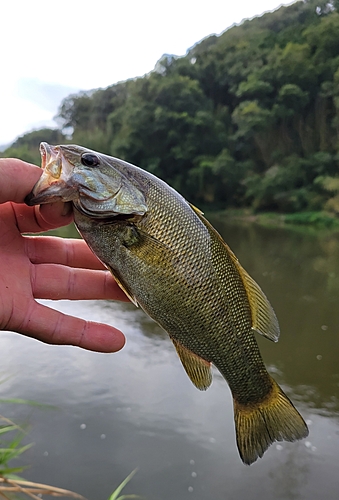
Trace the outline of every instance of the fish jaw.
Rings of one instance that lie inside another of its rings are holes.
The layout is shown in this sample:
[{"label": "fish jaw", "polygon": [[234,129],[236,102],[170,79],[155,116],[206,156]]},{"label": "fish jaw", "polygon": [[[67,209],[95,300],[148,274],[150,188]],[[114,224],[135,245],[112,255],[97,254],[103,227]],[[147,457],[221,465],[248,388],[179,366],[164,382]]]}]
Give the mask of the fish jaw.
[{"label": "fish jaw", "polygon": [[30,206],[47,203],[51,203],[59,201],[66,202],[71,201],[75,201],[79,196],[77,188],[71,181],[70,183],[74,167],[68,160],[64,158],[58,146],[51,146],[43,141],[40,146],[40,151],[41,155],[43,172],[40,178],[33,188],[31,192],[25,199],[25,203]]}]

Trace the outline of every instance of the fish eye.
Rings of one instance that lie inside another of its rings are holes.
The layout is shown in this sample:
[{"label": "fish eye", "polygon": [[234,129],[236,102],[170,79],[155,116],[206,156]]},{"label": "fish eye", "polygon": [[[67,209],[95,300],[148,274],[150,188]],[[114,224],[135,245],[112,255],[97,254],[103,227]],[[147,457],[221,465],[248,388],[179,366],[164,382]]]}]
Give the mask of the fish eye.
[{"label": "fish eye", "polygon": [[99,165],[100,163],[100,162],[99,158],[95,155],[91,153],[84,153],[81,157],[81,162],[84,166],[91,167],[95,167]]}]

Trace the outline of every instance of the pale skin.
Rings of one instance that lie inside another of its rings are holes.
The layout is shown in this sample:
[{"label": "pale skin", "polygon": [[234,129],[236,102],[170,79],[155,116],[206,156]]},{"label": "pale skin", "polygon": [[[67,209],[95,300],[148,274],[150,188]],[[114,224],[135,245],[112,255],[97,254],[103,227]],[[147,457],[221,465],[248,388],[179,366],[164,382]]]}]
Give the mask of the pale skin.
[{"label": "pale skin", "polygon": [[115,352],[123,347],[125,340],[123,333],[113,327],[104,324],[92,322],[64,314],[39,303],[34,299],[72,299],[110,299],[127,301],[126,297],[111,275],[89,249],[83,240],[67,239],[48,236],[27,236],[22,233],[37,233],[69,224],[72,220],[71,205],[61,203],[47,204],[40,207],[29,207],[24,204],[24,198],[30,192],[42,173],[41,169],[17,159],[0,159],[0,330],[14,331],[50,344],[67,344],[99,352]]}]

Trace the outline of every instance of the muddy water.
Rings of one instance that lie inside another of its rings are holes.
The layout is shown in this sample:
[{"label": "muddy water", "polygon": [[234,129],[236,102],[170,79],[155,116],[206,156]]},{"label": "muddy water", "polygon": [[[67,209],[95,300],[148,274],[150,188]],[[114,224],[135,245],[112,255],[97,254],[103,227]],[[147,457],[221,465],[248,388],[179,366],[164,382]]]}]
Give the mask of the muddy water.
[{"label": "muddy water", "polygon": [[105,500],[119,482],[137,467],[138,471],[124,492],[138,494],[149,500],[227,500],[244,498],[248,500],[297,499],[307,500],[338,499],[339,493],[339,235],[289,231],[279,228],[263,228],[255,225],[231,224],[216,216],[213,221],[245,267],[259,283],[273,304],[281,325],[281,339],[277,345],[259,337],[261,352],[270,371],[292,399],[309,424],[310,436],[299,443],[277,443],[251,467],[244,466],[239,459],[235,443],[231,397],[225,381],[215,371],[214,382],[207,392],[199,392],[189,381],[166,334],[133,305],[102,301],[76,302],[60,301],[50,305],[67,313],[113,324],[124,331],[129,341],[120,353],[109,355],[86,352],[76,348],[49,346],[6,331],[1,334],[1,374],[6,380],[0,387],[1,396],[31,399],[53,407],[43,408],[2,404],[0,413],[29,426],[25,442],[35,442],[22,461],[31,465],[24,473],[25,478],[74,490],[93,500]]}]

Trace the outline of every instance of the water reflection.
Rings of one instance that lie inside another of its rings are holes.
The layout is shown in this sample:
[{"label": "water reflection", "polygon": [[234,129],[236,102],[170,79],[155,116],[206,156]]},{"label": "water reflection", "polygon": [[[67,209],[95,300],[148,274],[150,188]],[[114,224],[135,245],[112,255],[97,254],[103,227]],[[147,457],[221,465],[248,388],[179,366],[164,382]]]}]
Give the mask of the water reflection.
[{"label": "water reflection", "polygon": [[279,228],[268,228],[251,225],[230,225],[219,219],[213,221],[233,249],[244,266],[260,284],[275,308],[281,327],[281,339],[277,345],[272,345],[259,337],[260,348],[266,363],[275,365],[279,372],[278,381],[293,388],[293,394],[312,407],[338,416],[339,406],[339,316],[338,308],[339,300],[339,234],[330,234],[295,232]]},{"label": "water reflection", "polygon": [[[29,452],[28,461],[33,465],[25,477],[72,489],[90,498],[106,499],[115,486],[136,466],[140,469],[125,493],[138,493],[149,500],[226,499],[245,498],[249,500],[296,499],[309,500],[336,499],[338,494],[337,464],[338,460],[339,358],[338,332],[339,274],[339,239],[337,235],[304,234],[275,228],[263,228],[252,225],[235,225],[216,218],[215,223],[244,266],[263,288],[276,310],[281,326],[281,339],[277,345],[258,337],[264,359],[271,373],[297,405],[310,426],[310,437],[298,443],[277,443],[268,450],[264,457],[249,468],[242,465],[236,451],[231,395],[223,378],[215,370],[213,384],[206,393],[196,390],[187,377],[168,337],[159,327],[131,304],[102,301],[76,302],[60,301],[51,305],[67,313],[113,324],[127,333],[127,345],[120,353],[109,355],[92,353],[65,346],[49,346],[9,333],[1,334],[2,373],[12,377],[0,387],[1,397],[22,397],[57,406],[58,410],[45,410],[4,407],[2,413],[21,420],[29,419],[33,424],[28,440],[37,443]],[[67,236],[75,236],[73,229]]]}]

